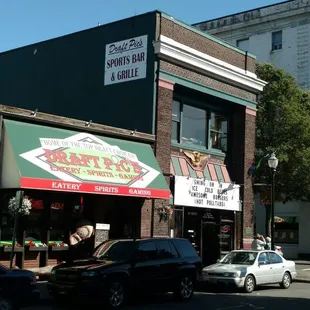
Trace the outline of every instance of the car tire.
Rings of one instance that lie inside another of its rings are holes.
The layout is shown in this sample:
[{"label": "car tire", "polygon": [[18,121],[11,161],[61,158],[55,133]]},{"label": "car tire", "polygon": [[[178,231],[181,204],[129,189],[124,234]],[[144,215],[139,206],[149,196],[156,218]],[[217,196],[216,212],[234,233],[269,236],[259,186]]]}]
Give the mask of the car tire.
[{"label": "car tire", "polygon": [[106,293],[106,303],[110,310],[111,309],[119,309],[123,307],[125,303],[126,295],[126,287],[124,281],[119,279],[111,279],[109,282]]},{"label": "car tire", "polygon": [[15,305],[14,305],[13,301],[9,299],[4,297],[0,297],[0,309],[7,310],[16,310],[19,308]]},{"label": "car tire", "polygon": [[255,279],[252,275],[248,275],[245,280],[244,285],[244,291],[247,293],[251,293],[255,290],[256,282],[255,284]]},{"label": "car tire", "polygon": [[280,284],[280,287],[283,289],[288,289],[290,287],[291,283],[291,277],[289,273],[287,272],[285,272],[283,276],[282,281]]},{"label": "car tire", "polygon": [[176,290],[174,291],[174,295],[177,299],[185,301],[191,299],[193,295],[194,291],[194,284],[193,277],[190,275],[183,275],[178,282]]}]

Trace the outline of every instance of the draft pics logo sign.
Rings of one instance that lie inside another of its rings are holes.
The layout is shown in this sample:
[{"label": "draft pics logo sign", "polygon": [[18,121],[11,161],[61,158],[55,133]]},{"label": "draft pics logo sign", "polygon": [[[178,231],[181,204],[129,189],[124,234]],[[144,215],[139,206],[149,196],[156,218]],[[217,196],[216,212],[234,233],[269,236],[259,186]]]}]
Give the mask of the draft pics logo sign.
[{"label": "draft pics logo sign", "polygon": [[109,184],[139,188],[145,188],[159,175],[158,171],[141,162],[135,154],[122,150],[117,146],[113,146],[92,135],[85,133],[80,133],[65,139],[52,139],[40,138],[41,147],[19,155],[37,166],[50,173],[63,181],[72,182]]}]

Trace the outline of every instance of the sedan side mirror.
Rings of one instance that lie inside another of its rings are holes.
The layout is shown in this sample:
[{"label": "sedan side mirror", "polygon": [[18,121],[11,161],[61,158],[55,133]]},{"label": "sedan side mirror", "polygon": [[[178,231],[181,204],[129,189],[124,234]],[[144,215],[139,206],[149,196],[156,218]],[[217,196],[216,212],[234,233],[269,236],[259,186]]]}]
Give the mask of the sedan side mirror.
[{"label": "sedan side mirror", "polygon": [[220,261],[220,259],[217,259],[217,263],[221,262]]},{"label": "sedan side mirror", "polygon": [[259,261],[258,264],[258,266],[265,265],[265,262],[261,261]]}]

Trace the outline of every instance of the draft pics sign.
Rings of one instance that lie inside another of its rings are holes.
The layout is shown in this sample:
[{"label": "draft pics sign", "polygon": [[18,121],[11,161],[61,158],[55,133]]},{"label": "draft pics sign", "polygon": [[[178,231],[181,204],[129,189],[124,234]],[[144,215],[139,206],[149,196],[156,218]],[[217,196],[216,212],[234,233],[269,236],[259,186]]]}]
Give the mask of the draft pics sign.
[{"label": "draft pics sign", "polygon": [[236,211],[241,211],[240,197],[239,195],[240,189],[239,185],[237,185],[226,183],[222,183],[200,179],[181,176],[175,176],[175,183],[174,204],[177,205],[206,208]]},{"label": "draft pics sign", "polygon": [[105,79],[104,84],[107,85],[115,84],[135,80],[142,79],[146,77],[147,60],[147,49],[148,35],[132,38],[125,40],[108,44],[106,45],[105,62]]},{"label": "draft pics sign", "polygon": [[165,190],[147,188],[148,185],[158,176],[160,172],[139,161],[137,155],[120,149],[119,147],[110,145],[102,140],[90,134],[84,133],[80,133],[64,139],[52,139],[40,138],[41,147],[19,155],[20,156],[58,178],[54,180],[44,179],[22,178],[21,183],[22,188],[35,188],[52,190],[82,192],[145,197],[155,197],[159,198],[167,195]]}]

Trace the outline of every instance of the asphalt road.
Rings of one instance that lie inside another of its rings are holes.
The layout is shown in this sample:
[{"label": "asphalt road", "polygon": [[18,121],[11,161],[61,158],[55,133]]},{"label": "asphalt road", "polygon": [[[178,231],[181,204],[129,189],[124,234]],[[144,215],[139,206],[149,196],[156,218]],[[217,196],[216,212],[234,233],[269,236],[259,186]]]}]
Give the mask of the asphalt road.
[{"label": "asphalt road", "polygon": [[[200,292],[196,293],[191,301],[184,303],[175,301],[171,295],[156,296],[140,302],[135,302],[127,306],[125,309],[132,310],[138,310],[142,309],[147,310],[156,310],[160,307],[161,310],[171,310],[172,308],[180,310],[188,310],[192,309],[199,310],[228,310],[232,309],[243,310],[258,309],[265,310],[286,309],[284,308],[303,310],[310,310],[310,296],[309,292],[310,288],[310,284],[306,283],[293,283],[290,289],[286,290],[279,289],[279,286],[270,286],[261,288],[251,294],[235,293],[221,291],[213,292]],[[50,301],[46,301],[45,304],[38,305],[37,307],[25,308],[25,310],[72,309],[72,306],[58,307]]]}]

